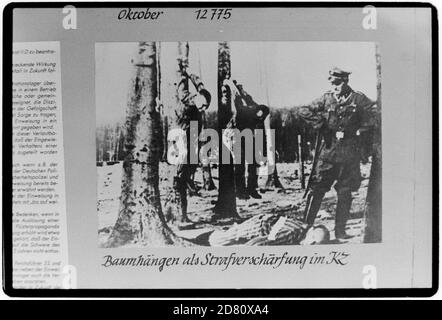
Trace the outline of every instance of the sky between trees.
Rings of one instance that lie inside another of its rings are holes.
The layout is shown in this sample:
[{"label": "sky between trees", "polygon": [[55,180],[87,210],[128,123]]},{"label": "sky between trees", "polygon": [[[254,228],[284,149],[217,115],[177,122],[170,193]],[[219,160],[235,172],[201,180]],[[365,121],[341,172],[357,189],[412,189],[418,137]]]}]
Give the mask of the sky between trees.
[{"label": "sky between trees", "polygon": [[[369,98],[376,100],[376,73],[375,44],[371,42],[321,42],[317,41],[305,42],[239,42],[230,42],[232,71],[232,77],[241,83],[257,102],[268,105],[273,108],[290,107],[309,103],[329,89],[328,70],[335,65],[351,72],[349,85],[355,90],[364,92]],[[130,61],[136,49],[136,43],[122,42],[96,43],[96,105],[97,125],[108,124],[124,121],[127,101],[129,83],[133,70]],[[212,103],[208,111],[215,111],[217,107],[217,82],[218,42],[189,42],[189,66],[195,73],[200,74],[205,85],[212,95]],[[177,42],[162,42],[160,46],[161,82],[161,99],[165,105],[173,107],[175,100],[174,82],[177,59]]]}]

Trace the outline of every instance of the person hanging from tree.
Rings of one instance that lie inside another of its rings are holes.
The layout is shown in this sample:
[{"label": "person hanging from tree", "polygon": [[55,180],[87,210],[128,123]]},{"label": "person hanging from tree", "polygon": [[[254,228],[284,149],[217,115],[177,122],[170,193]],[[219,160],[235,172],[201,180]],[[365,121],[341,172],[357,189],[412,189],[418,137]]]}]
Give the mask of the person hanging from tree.
[{"label": "person hanging from tree", "polygon": [[[264,105],[260,105],[253,100],[252,96],[245,91],[242,85],[227,78],[223,83],[231,88],[233,104],[234,107],[232,111],[233,115],[227,127],[230,128],[235,128],[241,131],[249,128],[253,134],[255,129],[264,129],[264,119],[268,116],[270,111],[268,107]],[[235,185],[237,197],[241,199],[247,199],[250,197],[257,199],[261,199],[263,197],[257,192],[258,182],[257,170],[258,166],[256,162],[254,149],[255,145],[254,141],[252,141],[252,161],[246,165],[245,146],[241,141],[237,141],[241,144],[241,162],[234,165],[235,175]],[[246,187],[245,170],[247,166],[247,185]]]},{"label": "person hanging from tree", "polygon": [[[177,167],[176,175],[174,178],[174,188],[180,200],[181,206],[181,222],[189,222],[187,215],[187,190],[193,194],[197,194],[198,192],[191,178],[195,171],[198,165],[197,159],[195,163],[191,163],[191,152],[198,154],[198,150],[192,150],[192,148],[198,149],[198,136],[201,131],[203,123],[202,114],[209,106],[211,101],[211,94],[205,89],[204,85],[198,76],[193,73],[187,66],[179,64],[182,69],[182,77],[177,85],[177,89],[179,101],[179,105],[175,111],[177,124],[184,134],[185,143],[184,152]],[[191,122],[197,123],[198,127],[198,131],[196,137],[191,136]],[[190,80],[196,90],[196,93],[192,93],[188,90],[185,82]]]}]

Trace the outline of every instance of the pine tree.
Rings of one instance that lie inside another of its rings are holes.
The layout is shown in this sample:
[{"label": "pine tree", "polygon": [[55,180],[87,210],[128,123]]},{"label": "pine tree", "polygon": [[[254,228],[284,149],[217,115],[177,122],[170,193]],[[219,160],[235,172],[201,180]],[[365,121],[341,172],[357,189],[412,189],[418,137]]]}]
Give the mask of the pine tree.
[{"label": "pine tree", "polygon": [[[206,163],[203,163],[202,165],[203,181],[203,185],[204,189],[208,191],[214,190],[217,188],[216,187],[213,181],[210,162]],[[208,128],[207,117],[207,115],[204,111],[203,116],[203,126],[204,128]]]},{"label": "pine tree", "polygon": [[122,187],[120,201],[119,214],[115,225],[107,242],[107,247],[115,247],[136,242],[143,245],[158,246],[177,244],[184,245],[188,243],[176,236],[168,227],[165,222],[161,207],[159,185],[159,161],[161,156],[162,142],[160,115],[156,107],[157,88],[156,59],[156,46],[154,42],[140,42],[132,60],[133,70],[133,76],[130,83],[125,128],[126,135],[125,144],[125,158],[123,162],[123,168]]},{"label": "pine tree", "polygon": [[228,122],[232,116],[231,109],[231,105],[230,93],[226,87],[228,97],[223,97],[222,87],[224,79],[230,78],[231,73],[230,52],[230,48],[227,42],[220,42],[218,50],[218,130],[220,139],[219,144],[219,191],[217,203],[214,209],[215,218],[238,217],[236,209],[236,199],[234,179],[234,169],[232,156],[230,154],[230,164],[222,164],[222,154],[226,152],[230,153],[226,146],[225,147],[222,141],[222,130],[226,128]]},{"label": "pine tree", "polygon": [[373,134],[373,145],[372,162],[370,172],[370,178],[367,193],[365,212],[364,212],[366,224],[364,234],[364,243],[374,243],[381,242],[382,238],[382,160],[381,137],[381,86],[381,69],[379,47],[376,43],[376,63],[377,85],[377,114],[376,123]]}]

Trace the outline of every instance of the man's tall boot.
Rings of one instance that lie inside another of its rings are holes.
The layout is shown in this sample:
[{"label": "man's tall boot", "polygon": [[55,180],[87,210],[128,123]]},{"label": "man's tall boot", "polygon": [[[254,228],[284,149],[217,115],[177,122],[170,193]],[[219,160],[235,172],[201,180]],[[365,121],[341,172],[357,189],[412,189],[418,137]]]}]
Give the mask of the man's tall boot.
[{"label": "man's tall boot", "polygon": [[314,224],[317,214],[319,211],[324,195],[324,193],[311,192],[308,197],[305,210],[304,221],[307,225],[311,226]]},{"label": "man's tall boot", "polygon": [[257,165],[255,164],[248,164],[247,169],[248,173],[247,182],[247,192],[249,196],[255,199],[262,199],[262,197],[258,192],[257,190],[258,186],[258,176],[256,170],[257,172]]},{"label": "man's tall boot", "polygon": [[349,217],[352,200],[351,191],[347,190],[338,191],[338,198],[336,210],[335,225],[335,235],[336,239],[345,239],[352,238],[345,231],[346,224]]}]

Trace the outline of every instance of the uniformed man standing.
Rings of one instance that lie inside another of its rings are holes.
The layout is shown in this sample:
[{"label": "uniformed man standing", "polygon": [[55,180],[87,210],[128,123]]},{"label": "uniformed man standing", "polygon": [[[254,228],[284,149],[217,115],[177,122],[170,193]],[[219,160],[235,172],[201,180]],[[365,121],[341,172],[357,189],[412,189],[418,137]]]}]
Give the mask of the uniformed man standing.
[{"label": "uniformed man standing", "polygon": [[[202,128],[202,113],[209,107],[211,100],[211,95],[205,88],[199,77],[191,73],[187,68],[183,68],[182,78],[177,87],[178,93],[179,104],[176,110],[176,121],[178,126],[185,132],[186,146],[186,156],[183,162],[178,164],[176,175],[174,179],[174,187],[177,192],[181,207],[181,220],[188,223],[187,210],[187,190],[192,193],[197,193],[196,188],[191,178],[199,164],[190,162],[190,153],[193,152],[192,148],[198,148],[198,137]],[[190,128],[191,122],[198,122],[198,135],[195,137],[191,136]],[[190,79],[197,92],[196,94],[192,94],[188,89],[186,83]]]},{"label": "uniformed man standing", "polygon": [[309,106],[299,108],[296,113],[299,118],[318,130],[318,141],[316,150],[318,159],[317,165],[313,172],[305,214],[305,222],[309,225],[313,225],[324,195],[333,185],[337,192],[337,202],[335,224],[335,238],[340,239],[345,239],[349,237],[344,230],[349,216],[352,200],[351,192],[359,189],[361,180],[360,167],[360,162],[366,162],[371,146],[369,139],[374,123],[376,108],[375,102],[366,97],[363,93],[355,91],[348,85],[350,72],[338,68],[334,68],[329,71],[329,80],[333,90],[327,92]]}]

